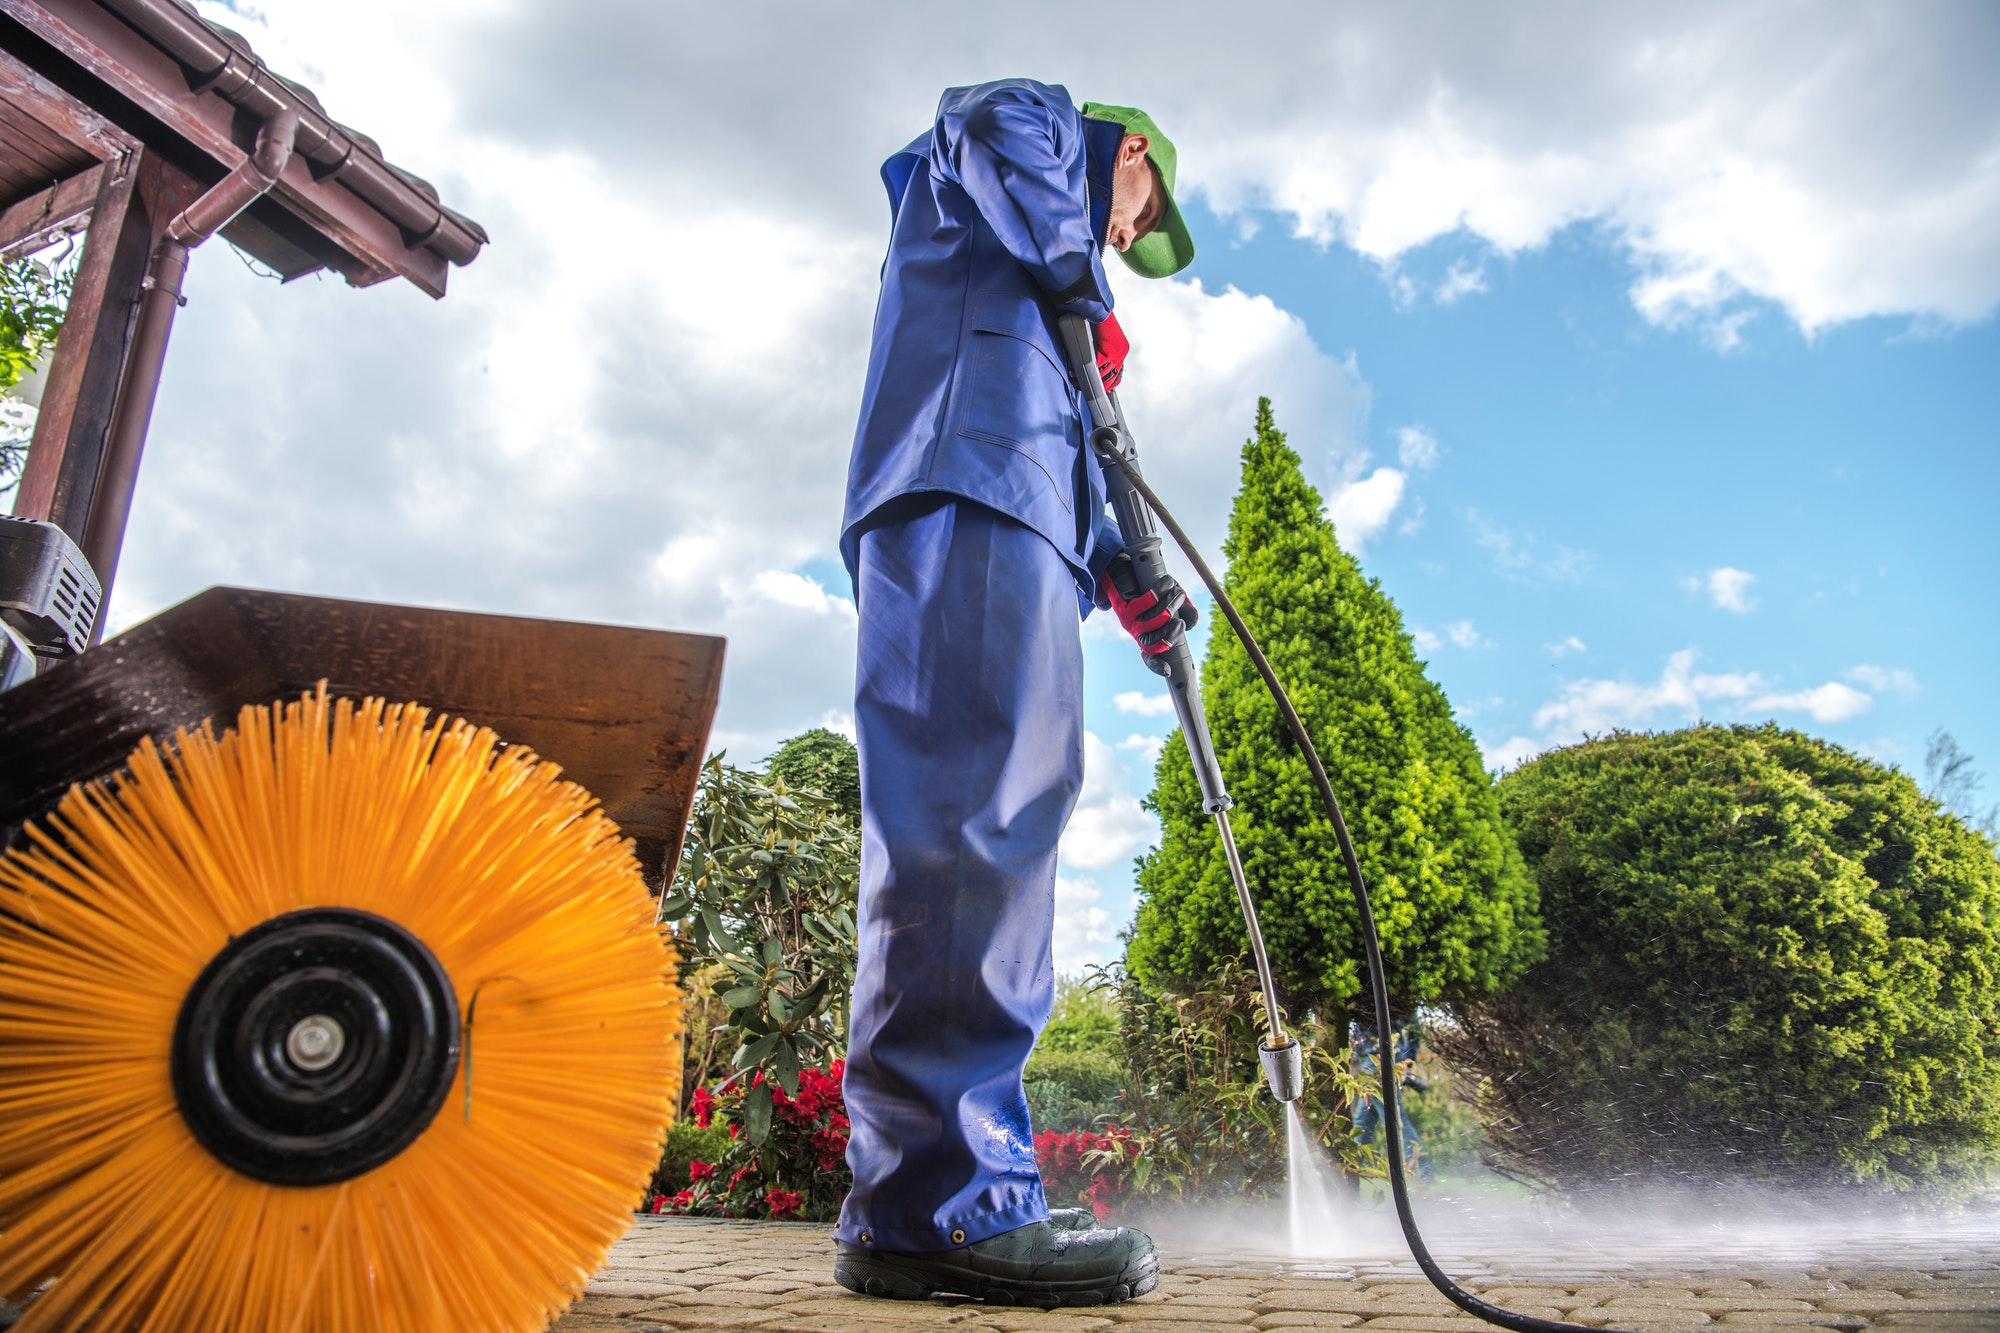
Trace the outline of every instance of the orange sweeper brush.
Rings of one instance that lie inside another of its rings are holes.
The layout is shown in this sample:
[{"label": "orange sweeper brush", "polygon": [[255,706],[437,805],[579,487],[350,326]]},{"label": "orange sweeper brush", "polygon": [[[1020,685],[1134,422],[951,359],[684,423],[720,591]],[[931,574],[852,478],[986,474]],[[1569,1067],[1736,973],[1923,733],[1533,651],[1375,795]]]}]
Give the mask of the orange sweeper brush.
[{"label": "orange sweeper brush", "polygon": [[679,1075],[679,992],[632,849],[586,791],[490,732],[407,705],[328,700],[324,688],[294,704],[242,709],[233,731],[180,733],[167,751],[142,742],[117,779],[76,789],[0,863],[0,1297],[26,1305],[16,1329],[255,1330],[259,1333],[540,1329],[575,1296],[630,1221],[672,1112]]}]

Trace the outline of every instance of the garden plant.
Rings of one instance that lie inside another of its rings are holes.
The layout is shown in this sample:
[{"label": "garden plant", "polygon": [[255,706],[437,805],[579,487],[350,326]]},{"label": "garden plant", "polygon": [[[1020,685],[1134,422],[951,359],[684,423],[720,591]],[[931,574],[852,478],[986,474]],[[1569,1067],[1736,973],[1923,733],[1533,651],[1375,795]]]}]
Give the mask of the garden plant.
[{"label": "garden plant", "polygon": [[[1506,828],[1477,745],[1423,669],[1394,603],[1345,550],[1264,399],[1260,401],[1225,544],[1229,590],[1313,735],[1341,800],[1368,881],[1393,994],[1405,1005],[1490,993],[1519,975],[1544,948],[1533,883]],[[1334,836],[1306,768],[1270,696],[1234,635],[1211,633],[1202,668],[1203,697],[1221,767],[1237,806],[1233,823],[1284,1004],[1332,1020],[1363,992],[1357,919]],[[1246,949],[1248,940],[1212,819],[1203,809],[1190,760],[1177,732],[1165,743],[1149,803],[1162,821],[1162,841],[1139,866],[1140,909],[1126,957],[1135,978],[1155,989],[1189,995],[1219,973],[1221,962]]]},{"label": "garden plant", "polygon": [[1529,1180],[1569,1187],[1755,1180],[1947,1193],[1977,1185],[2000,1149],[2000,867],[1991,842],[1924,794],[1906,774],[1822,740],[1777,726],[1702,726],[1659,734],[1618,733],[1546,753],[1501,781],[1502,804],[1538,879],[1550,953],[1503,996],[1459,1008],[1457,1029],[1437,1038],[1457,1065],[1475,1076],[1495,1165]]}]

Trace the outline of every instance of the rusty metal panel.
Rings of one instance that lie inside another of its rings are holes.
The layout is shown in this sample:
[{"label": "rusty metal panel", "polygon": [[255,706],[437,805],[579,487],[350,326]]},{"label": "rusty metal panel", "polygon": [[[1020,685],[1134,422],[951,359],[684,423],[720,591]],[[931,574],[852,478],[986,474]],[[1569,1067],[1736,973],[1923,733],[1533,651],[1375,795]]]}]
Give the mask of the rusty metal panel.
[{"label": "rusty metal panel", "polygon": [[[0,0],[0,9],[93,77],[104,81],[164,129],[214,162],[218,176],[246,160],[256,124],[216,94],[192,90],[186,73],[176,61],[114,15],[89,0]],[[435,298],[444,295],[448,261],[422,246],[410,246],[398,226],[336,181],[316,181],[306,158],[294,156],[271,196],[323,234],[353,261],[340,267],[349,281],[361,285],[400,274]],[[128,125],[124,128],[148,138],[144,127]]]},{"label": "rusty metal panel", "polygon": [[164,738],[209,718],[225,726],[241,706],[295,697],[325,678],[334,693],[419,703],[490,727],[508,743],[529,747],[593,793],[637,846],[652,883],[676,863],[719,693],[724,640],[704,635],[389,605],[215,587],[0,696],[0,832],[48,810],[70,784],[114,772],[142,737]]}]

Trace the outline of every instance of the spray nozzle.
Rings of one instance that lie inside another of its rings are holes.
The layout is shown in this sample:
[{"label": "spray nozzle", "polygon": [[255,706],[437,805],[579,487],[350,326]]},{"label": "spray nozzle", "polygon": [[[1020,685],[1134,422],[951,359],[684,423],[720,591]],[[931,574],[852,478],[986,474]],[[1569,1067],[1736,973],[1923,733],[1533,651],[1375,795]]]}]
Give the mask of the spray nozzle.
[{"label": "spray nozzle", "polygon": [[1293,1038],[1276,1047],[1260,1044],[1259,1053],[1264,1075],[1275,1098],[1283,1104],[1297,1100],[1303,1093],[1302,1049],[1297,1039]]}]

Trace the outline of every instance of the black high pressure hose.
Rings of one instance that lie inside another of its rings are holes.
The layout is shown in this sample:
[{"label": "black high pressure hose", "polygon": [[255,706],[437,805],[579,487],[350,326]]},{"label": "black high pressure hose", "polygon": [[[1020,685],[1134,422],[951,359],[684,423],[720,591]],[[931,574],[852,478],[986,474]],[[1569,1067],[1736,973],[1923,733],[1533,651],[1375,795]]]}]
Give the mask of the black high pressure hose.
[{"label": "black high pressure hose", "polygon": [[[1247,624],[1190,538],[1139,473],[1135,449],[1114,397],[1105,391],[1096,366],[1089,325],[1080,315],[1060,315],[1059,325],[1072,370],[1089,399],[1094,423],[1090,445],[1106,468],[1113,506],[1142,575],[1162,570],[1149,518],[1156,515],[1198,574],[1262,677],[1306,760],[1337,837],[1360,925],[1375,1012],[1389,1177],[1400,1226],[1413,1257],[1434,1287],[1457,1307],[1489,1323],[1519,1333],[1610,1333],[1603,1329],[1522,1314],[1491,1303],[1459,1286],[1431,1255],[1413,1216],[1403,1157],[1397,1064],[1393,1057],[1392,1013],[1378,934],[1365,881],[1336,793],[1306,728]],[[1204,762],[1216,764],[1193,677],[1191,652],[1181,652],[1179,669],[1149,658],[1148,665],[1168,678],[1209,811],[1215,813],[1244,911],[1264,990],[1270,1039],[1260,1054],[1275,1094],[1287,1102],[1299,1096],[1297,1045],[1290,1042],[1290,1084],[1270,1055],[1285,1044],[1260,930],[1237,860],[1226,815],[1230,800],[1221,790],[1219,769],[1204,778]],[[1119,494],[1121,480],[1150,513]]]}]

